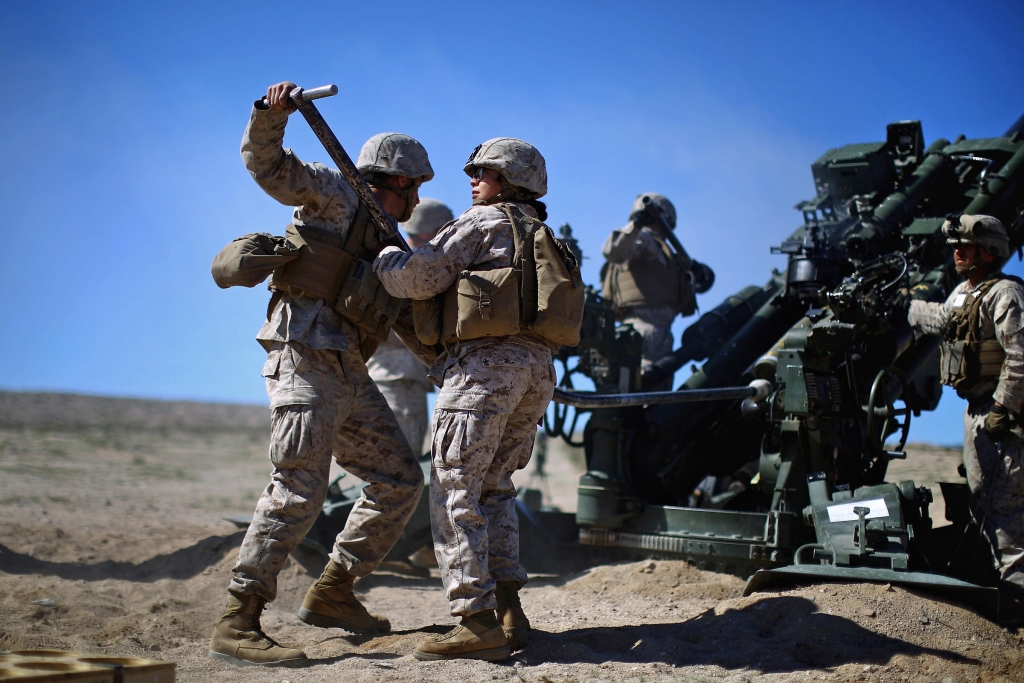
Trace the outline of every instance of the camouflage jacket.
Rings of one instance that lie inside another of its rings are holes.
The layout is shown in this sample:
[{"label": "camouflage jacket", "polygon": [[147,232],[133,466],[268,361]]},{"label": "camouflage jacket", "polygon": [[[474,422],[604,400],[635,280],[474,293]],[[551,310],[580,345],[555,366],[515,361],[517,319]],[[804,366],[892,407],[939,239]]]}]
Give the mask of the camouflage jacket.
[{"label": "camouflage jacket", "polygon": [[[972,395],[969,400],[993,398],[1015,414],[1019,414],[1024,406],[1024,334],[1024,287],[1015,280],[1006,278],[996,283],[988,291],[982,301],[980,312],[980,340],[997,338],[1006,355],[998,381],[988,382]],[[941,334],[956,298],[962,294],[969,294],[975,290],[966,279],[956,287],[944,303],[934,303],[915,300],[911,302],[908,317],[909,324],[924,334]]]},{"label": "camouflage jacket", "polygon": [[[321,164],[303,162],[291,150],[281,147],[288,118],[286,113],[254,108],[242,140],[241,155],[247,169],[260,187],[269,195],[284,205],[295,207],[292,222],[299,226],[309,226],[336,233],[344,239],[358,207],[358,197],[339,171]],[[310,348],[347,350],[350,344],[358,347],[359,337],[356,329],[323,301],[282,295],[256,337],[268,349],[273,342],[298,342]]]},{"label": "camouflage jacket", "polygon": [[667,244],[652,229],[645,227],[641,228],[631,221],[623,228],[613,231],[604,244],[602,251],[607,260],[601,271],[602,285],[602,295],[612,302],[620,319],[634,308],[670,308],[676,313],[691,314],[695,304],[688,274],[681,272],[680,267],[689,268],[689,258],[680,258],[683,264],[678,264]]},{"label": "camouflage jacket", "polygon": [[[514,242],[511,224],[505,214],[493,206],[477,205],[470,208],[425,245],[412,252],[402,253],[395,247],[384,248],[375,266],[381,282],[391,296],[419,300],[426,300],[442,293],[456,283],[459,274],[471,266],[486,265],[493,268],[509,267],[513,264]],[[457,347],[440,355],[430,368],[429,377],[439,386],[447,368],[470,351],[484,346],[511,341],[521,345],[546,347],[538,341],[522,334],[508,337],[489,337],[462,342]],[[526,204],[517,204],[522,211],[536,218],[536,212]]]}]

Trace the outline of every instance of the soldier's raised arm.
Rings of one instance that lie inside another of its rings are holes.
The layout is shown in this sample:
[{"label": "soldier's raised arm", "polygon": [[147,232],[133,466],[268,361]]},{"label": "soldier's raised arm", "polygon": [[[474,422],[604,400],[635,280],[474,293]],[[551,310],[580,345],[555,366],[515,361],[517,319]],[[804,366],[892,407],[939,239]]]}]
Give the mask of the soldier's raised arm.
[{"label": "soldier's raised arm", "polygon": [[302,162],[291,149],[283,147],[284,134],[289,115],[296,110],[289,103],[288,95],[296,86],[288,80],[269,87],[266,96],[254,104],[243,138],[240,151],[246,169],[261,188],[280,203],[290,206],[305,206],[308,213],[318,213],[321,198],[333,196],[340,186],[347,185],[338,172],[321,164]]},{"label": "soldier's raised arm", "polygon": [[602,248],[602,254],[609,262],[622,264],[631,261],[656,260],[665,258],[663,247],[649,231],[643,229],[632,221],[622,228],[614,231],[606,240]]},{"label": "soldier's raised arm", "polygon": [[624,264],[630,261],[651,261],[667,263],[669,258],[666,248],[655,236],[650,229],[645,229],[645,221],[649,219],[643,199],[649,197],[663,213],[670,227],[674,229],[676,218],[675,208],[664,196],[654,193],[641,193],[635,200],[631,210],[629,222],[622,228],[613,231],[602,246],[602,255],[611,263]]}]

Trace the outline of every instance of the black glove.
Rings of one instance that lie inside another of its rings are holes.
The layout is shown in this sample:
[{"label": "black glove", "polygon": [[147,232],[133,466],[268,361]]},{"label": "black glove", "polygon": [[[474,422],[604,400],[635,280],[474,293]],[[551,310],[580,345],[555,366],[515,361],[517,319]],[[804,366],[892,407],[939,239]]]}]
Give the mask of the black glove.
[{"label": "black glove", "polygon": [[1004,406],[997,404],[992,407],[986,417],[984,427],[987,434],[992,440],[997,441],[1002,440],[1009,429],[1011,420],[1008,409]]}]

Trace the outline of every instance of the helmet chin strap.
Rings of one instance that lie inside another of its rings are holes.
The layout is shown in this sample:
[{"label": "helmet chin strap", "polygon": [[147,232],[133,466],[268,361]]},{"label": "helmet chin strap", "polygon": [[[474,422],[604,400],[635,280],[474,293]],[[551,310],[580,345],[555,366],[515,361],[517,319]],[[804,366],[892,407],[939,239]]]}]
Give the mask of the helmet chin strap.
[{"label": "helmet chin strap", "polygon": [[403,200],[405,207],[401,216],[396,218],[397,222],[405,222],[410,218],[413,210],[412,199],[414,195],[418,190],[420,183],[414,181],[413,184],[406,188],[401,188],[388,176],[387,181],[383,182],[379,180],[369,182],[370,185],[383,188],[393,193]]},{"label": "helmet chin strap", "polygon": [[993,264],[987,263],[976,263],[963,271],[957,270],[958,274],[970,278],[970,276],[980,270],[983,277],[996,270]]}]

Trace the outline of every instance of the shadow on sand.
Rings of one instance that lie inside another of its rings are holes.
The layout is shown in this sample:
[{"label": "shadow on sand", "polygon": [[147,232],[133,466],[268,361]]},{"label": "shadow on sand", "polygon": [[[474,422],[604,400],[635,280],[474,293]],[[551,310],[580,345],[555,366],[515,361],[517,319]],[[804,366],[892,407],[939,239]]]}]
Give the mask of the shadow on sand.
[{"label": "shadow on sand", "polygon": [[515,657],[532,666],[545,662],[559,663],[586,662],[597,663],[609,661],[635,663],[660,662],[677,666],[714,665],[729,669],[750,669],[768,673],[783,673],[848,664],[885,665],[897,654],[913,657],[929,655],[966,665],[978,665],[980,661],[952,652],[924,647],[873,632],[846,618],[819,612],[814,602],[804,598],[787,596],[760,601],[742,609],[729,610],[718,616],[711,610],[683,623],[634,626],[582,628],[561,633],[550,633],[534,630],[529,648]]},{"label": "shadow on sand", "polygon": [[35,574],[73,580],[97,581],[112,579],[139,582],[149,582],[165,579],[190,579],[218,562],[229,552],[237,552],[245,533],[238,532],[227,536],[211,536],[201,540],[191,546],[168,553],[155,556],[140,563],[120,562],[109,560],[94,563],[58,562],[37,559],[25,554],[14,551],[0,543],[0,572],[15,575]]}]

